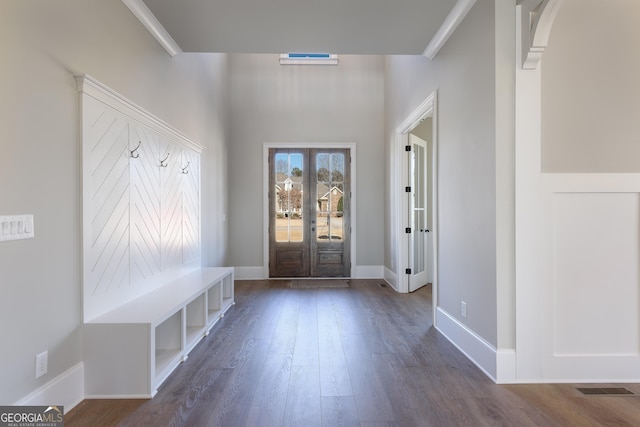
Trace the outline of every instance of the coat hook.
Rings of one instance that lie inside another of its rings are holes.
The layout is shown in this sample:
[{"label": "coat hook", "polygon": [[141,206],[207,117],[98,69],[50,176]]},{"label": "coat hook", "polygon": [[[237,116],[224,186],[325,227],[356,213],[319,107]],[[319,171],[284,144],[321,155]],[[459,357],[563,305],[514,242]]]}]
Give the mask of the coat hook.
[{"label": "coat hook", "polygon": [[189,168],[190,162],[190,160],[185,167],[180,169],[182,169],[182,174],[187,174],[190,172],[187,169]]},{"label": "coat hook", "polygon": [[139,158],[139,153],[137,153],[137,151],[141,145],[142,141],[141,140],[137,143],[139,144],[134,149],[130,151],[131,155],[129,156],[132,158]]},{"label": "coat hook", "polygon": [[166,162],[170,154],[171,153],[167,153],[165,158],[161,160],[160,161],[160,167],[166,168],[167,167],[167,163]]}]

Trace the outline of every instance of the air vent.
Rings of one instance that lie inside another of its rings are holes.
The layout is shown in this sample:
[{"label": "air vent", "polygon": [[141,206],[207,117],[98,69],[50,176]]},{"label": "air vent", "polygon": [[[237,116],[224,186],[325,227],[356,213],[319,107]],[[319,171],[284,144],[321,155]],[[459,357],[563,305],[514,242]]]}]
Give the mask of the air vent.
[{"label": "air vent", "polygon": [[595,388],[577,388],[582,394],[591,396],[598,395],[605,395],[609,396],[616,395],[633,395],[634,393],[629,390],[625,388],[599,388],[593,387]]},{"label": "air vent", "polygon": [[280,65],[338,65],[338,56],[334,54],[318,53],[289,53],[280,55]]}]

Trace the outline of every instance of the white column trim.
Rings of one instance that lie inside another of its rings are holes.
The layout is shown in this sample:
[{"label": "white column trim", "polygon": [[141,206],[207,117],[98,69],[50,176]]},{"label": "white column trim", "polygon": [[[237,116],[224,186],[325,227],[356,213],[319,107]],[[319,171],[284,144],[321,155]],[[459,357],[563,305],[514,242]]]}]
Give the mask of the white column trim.
[{"label": "white column trim", "polygon": [[564,0],[519,0],[518,3],[522,9],[521,17],[522,21],[521,31],[522,35],[522,68],[531,70],[537,68],[543,53],[548,44],[549,37],[553,23]]}]

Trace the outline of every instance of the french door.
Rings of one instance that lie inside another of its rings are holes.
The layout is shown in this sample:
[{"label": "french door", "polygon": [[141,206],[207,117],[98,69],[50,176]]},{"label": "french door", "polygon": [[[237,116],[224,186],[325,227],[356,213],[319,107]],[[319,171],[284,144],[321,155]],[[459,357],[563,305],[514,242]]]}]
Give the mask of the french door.
[{"label": "french door", "polygon": [[350,151],[346,149],[285,149],[271,148],[269,155],[269,277],[347,277],[350,271]]},{"label": "french door", "polygon": [[412,226],[408,229],[409,245],[409,263],[410,267],[409,280],[409,291],[412,292],[429,283],[429,275],[428,262],[430,255],[430,235],[428,215],[428,187],[427,142],[413,135],[409,134],[409,180],[410,184],[409,207],[409,222]]}]

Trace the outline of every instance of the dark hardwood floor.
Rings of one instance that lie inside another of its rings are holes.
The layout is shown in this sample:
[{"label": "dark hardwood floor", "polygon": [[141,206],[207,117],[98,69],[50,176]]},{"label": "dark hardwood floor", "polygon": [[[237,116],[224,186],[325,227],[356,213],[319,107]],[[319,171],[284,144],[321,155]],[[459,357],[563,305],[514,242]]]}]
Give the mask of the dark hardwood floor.
[{"label": "dark hardwood floor", "polygon": [[543,385],[496,385],[432,327],[431,293],[428,287],[411,294],[399,294],[389,287],[380,287],[380,280],[350,280],[350,288],[290,289],[285,281],[236,281],[236,303],[169,378],[152,400],[85,400],[64,417],[67,426],[316,426],[640,426],[640,384],[621,385],[635,393],[629,396],[584,396],[576,388],[577,384]]}]

